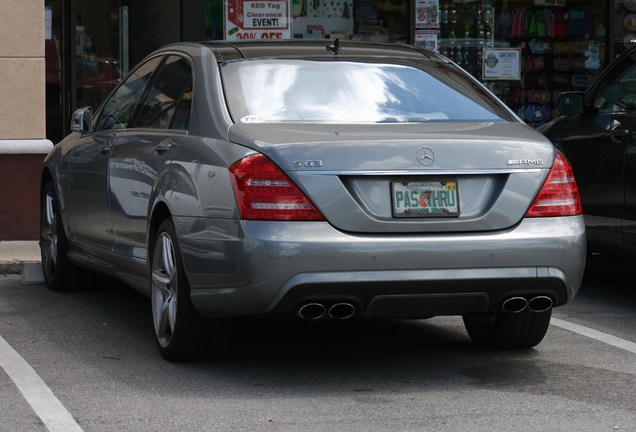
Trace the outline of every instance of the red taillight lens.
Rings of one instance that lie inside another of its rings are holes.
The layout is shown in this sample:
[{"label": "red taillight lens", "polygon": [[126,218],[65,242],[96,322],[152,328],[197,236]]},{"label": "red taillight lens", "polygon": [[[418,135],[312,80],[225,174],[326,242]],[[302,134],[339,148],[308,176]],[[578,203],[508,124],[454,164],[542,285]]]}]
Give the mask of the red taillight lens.
[{"label": "red taillight lens", "polygon": [[570,216],[582,214],[582,209],[579,192],[571,166],[566,157],[562,153],[557,152],[555,160],[546,180],[526,215],[528,217]]},{"label": "red taillight lens", "polygon": [[296,185],[292,182],[286,174],[264,155],[258,154],[246,157],[233,164],[230,168],[234,192],[238,205],[241,219],[258,220],[293,220],[297,221],[324,220],[323,216]]}]

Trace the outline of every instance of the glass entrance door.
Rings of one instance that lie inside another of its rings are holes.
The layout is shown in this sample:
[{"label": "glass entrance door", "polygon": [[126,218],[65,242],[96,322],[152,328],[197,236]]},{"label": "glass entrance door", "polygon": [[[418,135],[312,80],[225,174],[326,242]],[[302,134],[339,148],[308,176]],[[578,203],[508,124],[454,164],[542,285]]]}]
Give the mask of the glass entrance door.
[{"label": "glass entrance door", "polygon": [[128,67],[128,7],[123,0],[111,0],[96,2],[92,0],[45,0],[46,117],[46,131],[48,139],[56,143],[69,133],[71,113],[79,107],[91,106],[95,109],[121,79]]},{"label": "glass entrance door", "polygon": [[127,6],[122,6],[121,0],[114,0],[99,2],[91,0],[74,0],[75,31],[74,68],[74,102],[75,107],[91,106],[95,110],[111,91],[121,80],[127,66],[128,39],[127,30]]}]

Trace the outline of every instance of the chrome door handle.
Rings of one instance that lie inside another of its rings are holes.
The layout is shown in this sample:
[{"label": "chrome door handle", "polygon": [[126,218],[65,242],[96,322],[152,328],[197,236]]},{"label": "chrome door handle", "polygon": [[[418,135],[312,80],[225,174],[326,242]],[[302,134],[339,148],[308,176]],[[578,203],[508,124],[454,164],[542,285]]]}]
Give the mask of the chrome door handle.
[{"label": "chrome door handle", "polygon": [[612,136],[621,137],[627,136],[629,134],[629,130],[627,129],[614,129],[611,133]]},{"label": "chrome door handle", "polygon": [[627,137],[629,134],[629,129],[618,128],[616,129],[615,129],[610,132],[610,136],[612,140],[613,141],[618,144],[620,144],[623,138]]}]

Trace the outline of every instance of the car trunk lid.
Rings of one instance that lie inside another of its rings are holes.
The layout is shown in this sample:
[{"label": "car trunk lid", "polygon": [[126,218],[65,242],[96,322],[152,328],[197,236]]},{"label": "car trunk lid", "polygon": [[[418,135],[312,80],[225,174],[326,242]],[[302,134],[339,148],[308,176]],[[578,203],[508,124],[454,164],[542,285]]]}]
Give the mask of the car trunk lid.
[{"label": "car trunk lid", "polygon": [[235,124],[229,131],[230,140],[264,154],[277,164],[303,191],[332,225],[344,231],[371,233],[427,233],[501,230],[519,223],[543,183],[554,158],[554,148],[547,139],[523,123],[462,123],[440,122],[420,124],[337,125],[333,124]]}]

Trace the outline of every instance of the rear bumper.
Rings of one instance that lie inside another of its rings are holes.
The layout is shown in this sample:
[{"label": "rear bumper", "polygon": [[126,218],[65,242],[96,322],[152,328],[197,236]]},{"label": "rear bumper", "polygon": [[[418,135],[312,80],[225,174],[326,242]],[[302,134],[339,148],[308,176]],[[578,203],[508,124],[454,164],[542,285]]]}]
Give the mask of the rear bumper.
[{"label": "rear bumper", "polygon": [[505,298],[515,296],[548,295],[557,306],[569,302],[579,289],[585,265],[585,229],[582,217],[527,219],[508,231],[473,234],[410,234],[402,236],[345,234],[322,222],[270,222],[175,218],[186,272],[192,289],[191,297],[198,310],[207,316],[218,317],[296,313],[301,304],[318,300],[327,304],[345,301],[356,305],[356,315],[367,317],[384,316],[419,317],[487,312],[498,309]]}]

